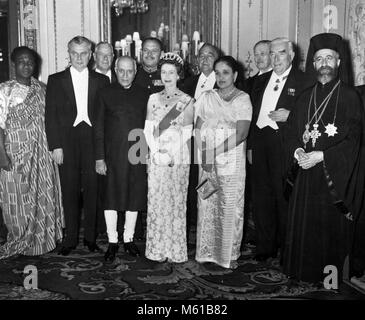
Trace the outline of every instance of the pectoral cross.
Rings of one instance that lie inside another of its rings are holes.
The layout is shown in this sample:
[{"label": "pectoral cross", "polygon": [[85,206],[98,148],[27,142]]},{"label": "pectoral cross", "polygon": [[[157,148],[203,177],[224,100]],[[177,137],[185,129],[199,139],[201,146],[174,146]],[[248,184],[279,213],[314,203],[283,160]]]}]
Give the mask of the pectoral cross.
[{"label": "pectoral cross", "polygon": [[321,135],[321,134],[318,129],[318,124],[313,124],[313,129],[310,133],[310,136],[312,140],[312,146],[314,149],[316,142],[316,141]]}]

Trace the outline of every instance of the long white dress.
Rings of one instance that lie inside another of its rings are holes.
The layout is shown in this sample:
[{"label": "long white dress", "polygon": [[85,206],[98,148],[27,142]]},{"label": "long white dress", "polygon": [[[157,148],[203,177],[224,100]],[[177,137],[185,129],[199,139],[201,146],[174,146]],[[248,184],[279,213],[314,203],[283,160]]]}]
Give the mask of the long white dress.
[{"label": "long white dress", "polygon": [[[146,248],[145,255],[149,260],[160,261],[166,258],[170,261],[179,263],[187,261],[186,220],[186,203],[189,178],[190,154],[186,140],[192,136],[192,124],[184,125],[184,120],[190,112],[190,118],[193,119],[193,100],[187,95],[181,92],[173,97],[168,97],[165,91],[151,95],[148,104],[147,118],[155,129],[176,104],[185,110],[172,121],[170,127],[161,134],[159,138],[154,137],[152,132],[145,129],[146,138],[150,145],[155,143],[156,149],[152,148],[150,155],[151,161],[148,166],[148,203]],[[160,154],[155,150],[168,151]],[[174,165],[169,166],[171,159]]]},{"label": "long white dress", "polygon": [[[218,155],[214,160],[213,171],[218,187],[218,191],[204,201],[198,195],[198,217],[196,258],[197,262],[213,262],[228,269],[232,262],[240,257],[240,246],[243,234],[245,178],[246,174],[246,140],[236,147],[225,153]],[[252,106],[249,96],[242,91],[228,102],[221,99],[216,90],[211,90],[202,94],[195,104],[195,118],[201,117],[203,124],[201,130],[202,141],[211,146],[217,146],[231,136],[235,136],[237,120],[251,120],[252,114]],[[203,171],[200,167],[200,183],[203,176]]]}]

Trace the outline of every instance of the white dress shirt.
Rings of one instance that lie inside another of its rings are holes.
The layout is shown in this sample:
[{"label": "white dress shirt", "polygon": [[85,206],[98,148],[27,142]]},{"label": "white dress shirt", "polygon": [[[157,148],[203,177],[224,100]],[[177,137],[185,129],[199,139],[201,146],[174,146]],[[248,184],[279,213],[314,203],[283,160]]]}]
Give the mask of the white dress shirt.
[{"label": "white dress shirt", "polygon": [[279,76],[273,71],[269,81],[265,89],[263,97],[260,111],[258,119],[256,125],[261,129],[267,126],[270,126],[275,130],[279,129],[277,123],[269,118],[269,113],[275,110],[278,101],[289,74],[292,67],[290,66],[283,74]]},{"label": "white dress shirt", "polygon": [[97,68],[96,67],[95,72],[106,75],[109,79],[111,84],[112,78],[111,70],[108,70],[108,72],[106,74],[102,72],[102,71]]},{"label": "white dress shirt", "polygon": [[90,120],[88,116],[88,95],[89,73],[88,68],[85,68],[82,72],[78,72],[73,66],[70,69],[73,86],[75,95],[77,110],[77,116],[73,126],[75,127],[79,124],[84,121],[90,126],[92,126]]},{"label": "white dress shirt", "polygon": [[199,77],[199,79],[196,88],[194,97],[196,101],[197,100],[203,92],[213,89],[216,82],[215,71],[211,72],[209,76],[207,78],[202,72],[201,74]]}]

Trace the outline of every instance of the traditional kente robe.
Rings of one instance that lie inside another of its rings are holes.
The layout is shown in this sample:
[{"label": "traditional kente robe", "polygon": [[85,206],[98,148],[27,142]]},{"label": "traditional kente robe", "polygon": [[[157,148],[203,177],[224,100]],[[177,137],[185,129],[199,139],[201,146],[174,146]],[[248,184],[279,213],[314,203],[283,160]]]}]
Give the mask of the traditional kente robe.
[{"label": "traditional kente robe", "polygon": [[[324,268],[328,265],[333,265],[337,267],[340,279],[345,259],[349,252],[351,246],[354,222],[345,217],[346,213],[351,212],[355,222],[361,210],[364,193],[364,177],[363,146],[364,114],[360,98],[353,88],[342,82],[334,92],[321,118],[318,122],[318,129],[321,134],[318,138],[314,147],[311,139],[304,147],[303,136],[308,119],[308,108],[313,88],[307,89],[298,99],[295,107],[289,118],[289,146],[288,151],[294,161],[294,151],[298,148],[304,148],[306,152],[317,151],[324,151],[324,160],[308,170],[301,169],[297,164],[292,167],[297,169],[297,173],[289,203],[289,215],[283,267],[286,274],[296,279],[311,282],[319,282],[325,279]],[[316,102],[318,107],[337,83],[338,78],[324,85],[317,83],[317,89]],[[326,133],[325,126],[332,123],[337,127],[337,134],[330,136]],[[309,114],[309,120],[314,115],[314,106],[312,102]],[[309,128],[313,131],[313,120]],[[336,114],[336,102],[338,98],[338,102]]]}]

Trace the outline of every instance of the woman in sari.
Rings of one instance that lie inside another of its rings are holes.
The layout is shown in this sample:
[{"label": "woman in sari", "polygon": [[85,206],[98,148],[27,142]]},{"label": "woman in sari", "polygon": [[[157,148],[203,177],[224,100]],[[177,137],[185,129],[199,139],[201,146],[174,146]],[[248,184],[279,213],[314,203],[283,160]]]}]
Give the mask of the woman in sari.
[{"label": "woman in sari", "polygon": [[46,138],[44,121],[45,101],[45,85],[32,77],[36,66],[37,54],[32,50],[26,47],[19,47],[14,49],[11,55],[11,59],[15,66],[16,79],[0,84],[0,200],[4,221],[8,231],[7,242],[0,247],[0,259],[18,254],[34,256],[43,254],[53,250],[56,246],[56,242],[62,238],[63,216],[63,209],[61,203],[60,183],[57,169],[51,157]]},{"label": "woman in sari", "polygon": [[178,75],[182,67],[182,60],[177,54],[167,53],[161,60],[160,64],[161,72],[161,79],[166,88],[162,92],[151,95],[148,104],[145,126],[145,135],[150,149],[148,169],[148,202],[146,247],[145,256],[151,260],[161,262],[165,261],[179,263],[187,261],[186,220],[186,203],[189,178],[190,154],[187,142],[191,138],[194,118],[193,109],[193,99],[177,88]]},{"label": "woman in sari", "polygon": [[213,89],[202,94],[195,104],[196,133],[195,135],[201,156],[200,181],[201,189],[206,188],[205,192],[198,191],[198,215],[196,261],[201,262],[212,262],[226,268],[237,268],[237,260],[240,255],[240,248],[243,232],[244,208],[246,138],[248,134],[252,113],[252,108],[249,96],[244,92],[237,89],[234,84],[238,75],[238,64],[232,56],[225,56],[220,58],[215,62],[214,67],[218,89]]}]

